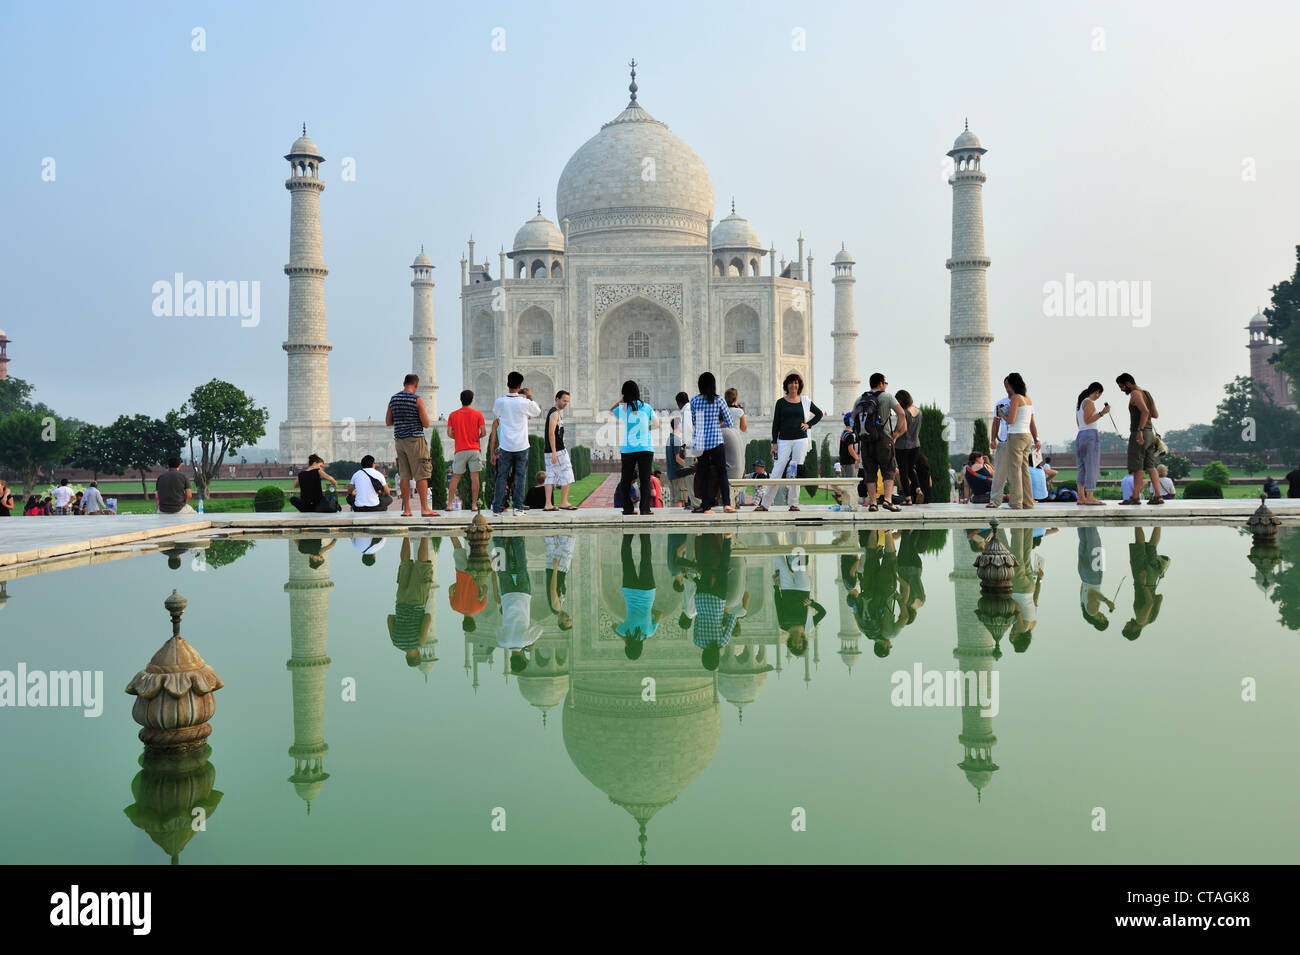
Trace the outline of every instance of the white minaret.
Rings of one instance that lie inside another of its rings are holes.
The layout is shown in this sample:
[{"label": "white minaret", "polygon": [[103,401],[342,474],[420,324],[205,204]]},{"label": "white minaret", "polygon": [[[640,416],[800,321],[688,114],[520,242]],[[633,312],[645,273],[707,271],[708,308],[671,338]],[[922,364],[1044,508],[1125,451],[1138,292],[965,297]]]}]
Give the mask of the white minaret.
[{"label": "white minaret", "polygon": [[832,260],[834,295],[833,363],[834,373],[831,383],[833,387],[834,414],[839,415],[851,410],[861,390],[861,380],[858,375],[856,345],[857,333],[855,323],[853,289],[856,280],[853,275],[854,258],[843,246]]},{"label": "white minaret", "polygon": [[284,184],[291,194],[290,262],[283,268],[289,278],[288,331],[283,347],[288,354],[288,419],[280,427],[280,461],[284,464],[305,464],[309,454],[318,453],[328,460],[333,458],[333,434],[330,420],[328,354],[332,347],[326,339],[326,315],[323,283],[328,271],[322,260],[319,197],[325,186],[318,173],[323,160],[315,143],[306,136],[304,123],[302,136],[295,141],[285,158],[291,164],[291,176]]},{"label": "white minaret", "polygon": [[967,126],[947,155],[954,160],[954,172],[949,182],[953,189],[952,253],[946,264],[951,273],[950,334],[944,338],[950,349],[950,398],[948,412],[954,423],[954,438],[950,444],[951,453],[968,453],[973,442],[973,423],[977,418],[989,416],[995,397],[990,390],[989,346],[993,340],[988,328],[986,273],[991,261],[985,253],[981,187],[987,178],[980,168],[981,157],[986,151]]},{"label": "white minaret", "polygon": [[410,339],[412,346],[412,372],[420,378],[418,393],[423,399],[431,421],[437,419],[437,390],[435,356],[435,342],[432,293],[435,284],[432,278],[433,264],[422,248],[410,267],[415,275],[411,283],[413,290],[413,329]]}]

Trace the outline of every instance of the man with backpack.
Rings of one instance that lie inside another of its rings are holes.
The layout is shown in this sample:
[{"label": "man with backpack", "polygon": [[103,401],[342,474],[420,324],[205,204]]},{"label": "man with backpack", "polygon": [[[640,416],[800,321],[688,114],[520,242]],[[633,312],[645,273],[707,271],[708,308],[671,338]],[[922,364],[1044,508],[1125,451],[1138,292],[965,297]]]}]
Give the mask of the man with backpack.
[{"label": "man with backpack", "polygon": [[1134,489],[1132,497],[1121,500],[1120,505],[1136,505],[1141,503],[1141,492],[1143,485],[1143,471],[1147,472],[1151,480],[1152,491],[1148,504],[1159,505],[1163,503],[1157,466],[1160,454],[1160,443],[1155,433],[1153,420],[1159,416],[1151,393],[1137,386],[1134,377],[1126,372],[1117,376],[1116,382],[1122,392],[1129,396],[1130,430],[1127,457],[1127,471],[1133,478]]},{"label": "man with backpack", "polygon": [[884,495],[882,506],[889,511],[901,510],[893,501],[893,489],[896,466],[894,451],[894,440],[906,431],[906,421],[894,396],[886,391],[887,383],[886,376],[878,372],[872,374],[869,380],[870,388],[860,396],[853,409],[853,426],[858,439],[859,459],[865,481],[869,511],[877,511],[876,474],[878,469],[882,478]]}]

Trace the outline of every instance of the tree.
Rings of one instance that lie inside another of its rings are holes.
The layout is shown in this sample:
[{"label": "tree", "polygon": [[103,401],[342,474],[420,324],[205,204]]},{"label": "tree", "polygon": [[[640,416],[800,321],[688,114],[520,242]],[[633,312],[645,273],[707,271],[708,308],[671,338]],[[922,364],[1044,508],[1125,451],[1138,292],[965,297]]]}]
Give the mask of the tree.
[{"label": "tree", "polygon": [[828,435],[823,437],[820,454],[819,465],[820,463],[821,476],[825,477],[834,475],[834,461],[829,443],[830,439]]},{"label": "tree", "polygon": [[1214,420],[1205,439],[1207,445],[1214,451],[1256,454],[1265,450],[1276,450],[1286,460],[1293,458],[1295,449],[1300,445],[1300,413],[1275,405],[1265,397],[1262,388],[1251,378],[1239,375],[1225,386],[1225,396],[1218,406]]},{"label": "tree", "polygon": [[115,444],[110,428],[87,424],[77,430],[73,443],[71,455],[67,461],[68,465],[72,467],[91,471],[97,482],[100,473],[122,474],[127,465]]},{"label": "tree", "polygon": [[52,415],[43,415],[34,411],[17,411],[0,419],[0,459],[19,473],[27,494],[33,494],[42,469],[54,466],[66,459],[72,452],[74,436],[71,428]]},{"label": "tree", "polygon": [[447,462],[445,458],[439,429],[436,425],[431,430],[430,448],[431,468],[431,476],[429,480],[429,488],[432,508],[436,510],[444,510],[448,507],[447,494]]},{"label": "tree", "polygon": [[1190,460],[1185,457],[1173,454],[1162,456],[1161,462],[1167,467],[1170,477],[1175,480],[1180,480],[1186,478],[1190,474],[1192,465]]},{"label": "tree", "polygon": [[[951,480],[946,465],[950,459],[949,447],[944,435],[944,412],[936,406],[928,405],[922,407],[922,417],[919,441],[921,451],[930,465],[931,479],[930,497],[926,501],[949,501],[951,496]],[[982,423],[977,418],[977,425]]]},{"label": "tree", "polygon": [[1300,246],[1296,246],[1297,266],[1291,278],[1282,281],[1272,287],[1271,305],[1263,310],[1263,315],[1269,320],[1269,334],[1280,342],[1281,347],[1272,361],[1281,367],[1290,380],[1294,392],[1300,379]]},{"label": "tree", "polygon": [[1211,428],[1210,424],[1193,424],[1186,428],[1171,430],[1163,433],[1164,440],[1170,448],[1182,452],[1206,449],[1205,440]]},{"label": "tree", "polygon": [[[256,406],[253,398],[232,384],[215,378],[208,383],[197,387],[179,410],[168,413],[167,423],[184,436],[189,443],[191,460],[194,464],[195,480],[198,496],[206,497],[211,481],[218,473],[226,454],[238,451],[241,446],[254,445],[264,435],[269,415],[267,408]],[[196,460],[195,451],[196,442],[200,453]]]},{"label": "tree", "polygon": [[1230,472],[1227,466],[1221,461],[1216,460],[1205,466],[1203,470],[1202,480],[1221,486],[1226,486],[1229,482],[1230,476]]},{"label": "tree", "polygon": [[0,418],[18,411],[30,411],[34,410],[29,398],[33,387],[26,381],[20,378],[12,377],[0,381]]},{"label": "tree", "polygon": [[107,428],[110,459],[116,464],[120,462],[117,471],[129,469],[138,473],[146,500],[148,496],[146,472],[151,469],[166,464],[168,459],[180,456],[184,440],[174,427],[166,421],[138,414],[133,416],[122,415]]},{"label": "tree", "polygon": [[973,432],[972,451],[986,455],[990,454],[990,438],[986,421],[982,418],[975,418],[973,426]]},{"label": "tree", "polygon": [[1253,455],[1249,455],[1242,460],[1239,465],[1243,473],[1248,476],[1253,476],[1261,472],[1264,468],[1264,462],[1257,456]]}]

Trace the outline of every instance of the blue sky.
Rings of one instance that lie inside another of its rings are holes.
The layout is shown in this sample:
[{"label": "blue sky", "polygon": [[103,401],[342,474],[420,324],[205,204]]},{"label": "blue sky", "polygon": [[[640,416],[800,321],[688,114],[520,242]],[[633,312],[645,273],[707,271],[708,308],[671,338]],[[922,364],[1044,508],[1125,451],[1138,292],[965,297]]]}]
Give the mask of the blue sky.
[{"label": "blue sky", "polygon": [[[843,241],[856,256],[859,371],[881,370],[923,402],[946,404],[951,195],[940,166],[966,115],[987,148],[985,199],[994,380],[1013,368],[1027,377],[1045,437],[1073,437],[1073,397],[1087,382],[1130,370],[1159,397],[1166,429],[1210,417],[1226,380],[1247,370],[1244,326],[1273,283],[1291,275],[1300,234],[1300,129],[1290,116],[1300,85],[1293,58],[1300,8],[1283,3],[716,4],[71,4],[56,16],[27,4],[0,8],[4,135],[0,148],[0,325],[13,340],[10,369],[59,412],[103,424],[121,413],[163,413],[212,376],[234,381],[271,409],[271,435],[284,414],[289,197],[283,156],[304,121],[326,158],[322,207],[333,417],[378,417],[410,364],[410,263],[422,242],[435,263],[440,409],[451,410],[460,382],[458,263],[470,232],[491,261],[536,206],[554,218],[555,182],[568,157],[627,101],[627,59],[638,58],[639,101],[694,148],[711,170],[719,219],[731,201],[788,258],[802,229],[815,258],[815,396],[830,393],[831,257]],[[261,281],[261,324],[248,329],[232,318],[155,318],[151,285],[178,272],[195,279]],[[1151,324],[1045,317],[1043,285],[1070,272],[1079,279],[1151,282]],[[344,156],[356,159],[356,181],[340,180]],[[505,27],[506,50],[491,50],[493,28]],[[206,51],[191,50],[193,28],[205,30]],[[806,51],[791,49],[794,28],[806,31]],[[44,158],[55,159],[55,181],[42,181]]]}]

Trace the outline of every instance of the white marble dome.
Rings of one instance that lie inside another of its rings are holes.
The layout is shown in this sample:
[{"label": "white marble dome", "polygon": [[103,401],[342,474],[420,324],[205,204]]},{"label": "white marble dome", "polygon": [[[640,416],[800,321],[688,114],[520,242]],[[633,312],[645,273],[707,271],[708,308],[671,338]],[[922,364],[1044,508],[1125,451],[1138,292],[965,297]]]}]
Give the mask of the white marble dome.
[{"label": "white marble dome", "polygon": [[512,251],[535,251],[539,250],[564,251],[564,236],[556,225],[539,212],[539,213],[525,222],[515,235]]},{"label": "white marble dome", "polygon": [[[1260,312],[1258,311],[1252,318],[1249,323],[1252,326],[1264,326],[1268,325],[1268,319]],[[0,330],[0,338],[4,338],[4,333]]]},{"label": "white marble dome", "polygon": [[415,258],[413,262],[413,267],[429,267],[433,264],[431,259],[422,250]]},{"label": "white marble dome", "polygon": [[568,217],[571,244],[651,245],[704,245],[707,231],[706,220],[712,216],[714,193],[708,170],[695,151],[633,101],[573,154],[562,172],[557,187],[557,215],[561,221]]},{"label": "white marble dome", "polygon": [[980,141],[976,135],[967,128],[963,132],[954,142],[954,149],[982,148]]},{"label": "white marble dome", "polygon": [[304,134],[295,140],[291,147],[288,156],[303,156],[320,159],[322,158],[319,149],[315,143]]},{"label": "white marble dome", "polygon": [[714,249],[738,249],[766,251],[756,230],[745,218],[738,216],[734,211],[714,226],[712,237]]},{"label": "white marble dome", "polygon": [[850,253],[842,246],[842,249],[833,257],[832,264],[855,264],[855,260],[852,254]]}]

